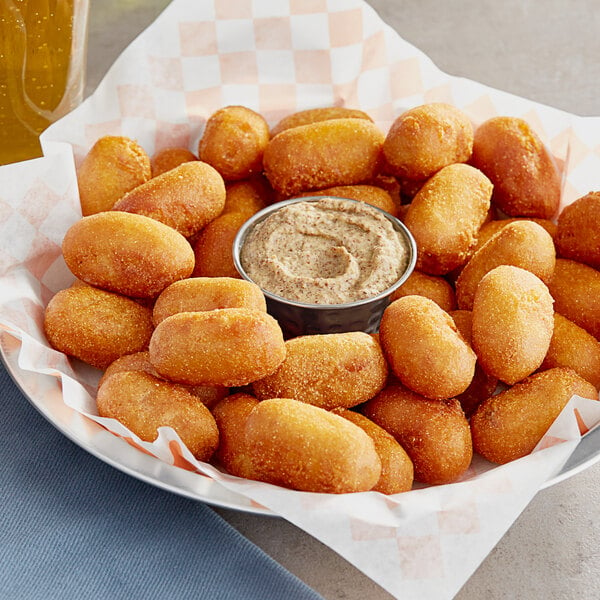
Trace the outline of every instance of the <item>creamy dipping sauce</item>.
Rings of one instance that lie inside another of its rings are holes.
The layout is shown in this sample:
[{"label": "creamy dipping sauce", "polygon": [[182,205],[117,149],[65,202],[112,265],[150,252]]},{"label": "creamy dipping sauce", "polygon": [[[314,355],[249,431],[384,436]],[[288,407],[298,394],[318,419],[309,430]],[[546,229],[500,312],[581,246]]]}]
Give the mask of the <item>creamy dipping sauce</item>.
[{"label": "creamy dipping sauce", "polygon": [[256,224],[247,235],[241,249],[240,261],[248,276],[264,290],[290,300],[311,304],[343,304],[376,296],[394,284],[406,270],[409,260],[408,242],[381,211],[365,203],[337,198],[325,197],[316,201],[302,201],[284,206]]}]

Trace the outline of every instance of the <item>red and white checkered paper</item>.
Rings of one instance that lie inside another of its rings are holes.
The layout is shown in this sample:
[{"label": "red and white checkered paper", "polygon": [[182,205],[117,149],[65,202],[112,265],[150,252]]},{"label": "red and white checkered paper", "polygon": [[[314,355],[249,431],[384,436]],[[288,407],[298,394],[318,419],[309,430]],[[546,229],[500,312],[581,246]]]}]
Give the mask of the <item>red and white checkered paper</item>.
[{"label": "red and white checkered paper", "polygon": [[397,115],[412,106],[439,100],[453,104],[467,113],[475,125],[498,114],[525,117],[551,149],[562,172],[562,206],[600,186],[600,118],[582,118],[440,72],[424,54],[400,38],[361,0],[205,0],[177,0],[122,53],[93,95],[42,135],[45,158],[0,168],[0,328],[21,341],[20,367],[55,377],[56,389],[51,401],[74,409],[79,419],[96,421],[163,461],[197,471],[291,521],[335,550],[394,596],[405,599],[452,598],[543,484],[559,472],[580,439],[580,425],[590,428],[600,422],[600,407],[593,401],[574,398],[532,455],[498,468],[478,459],[461,481],[451,485],[423,488],[389,497],[373,492],[343,495],[302,493],[224,475],[209,465],[198,463],[170,429],[162,429],[156,443],[144,443],[116,422],[97,417],[93,394],[99,373],[49,348],[42,331],[44,306],[52,295],[73,280],[61,257],[60,244],[66,229],[81,216],[74,168],[100,135],[124,135],[137,139],[149,154],[175,144],[195,150],[207,118],[217,109],[227,104],[242,104],[263,114],[271,126],[288,113],[307,108],[334,105],[364,109],[385,133]]}]

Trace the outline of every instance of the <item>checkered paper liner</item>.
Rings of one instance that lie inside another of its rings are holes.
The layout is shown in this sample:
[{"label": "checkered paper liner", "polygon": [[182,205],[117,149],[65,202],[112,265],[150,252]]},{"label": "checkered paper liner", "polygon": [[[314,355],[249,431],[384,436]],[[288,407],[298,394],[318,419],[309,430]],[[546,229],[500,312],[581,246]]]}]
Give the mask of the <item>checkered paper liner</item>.
[{"label": "checkered paper liner", "polygon": [[217,109],[227,104],[242,104],[263,114],[271,126],[286,114],[306,108],[335,105],[359,108],[369,113],[385,133],[397,115],[412,106],[435,101],[450,102],[465,111],[476,125],[497,114],[525,117],[549,147],[561,171],[563,206],[599,186],[600,158],[600,118],[579,117],[441,72],[424,54],[400,38],[369,6],[358,0],[253,0],[213,1],[177,0],[121,54],[92,97],[42,134],[44,158],[0,168],[0,329],[19,339],[21,368],[54,377],[56,391],[52,400],[74,409],[79,416],[101,424],[140,449],[170,464],[198,472],[296,524],[339,553],[395,597],[420,600],[452,598],[541,487],[560,471],[580,439],[580,433],[600,423],[600,406],[595,402],[574,397],[532,455],[497,468],[478,458],[459,483],[425,488],[389,497],[374,492],[340,495],[302,493],[232,477],[194,459],[170,428],[162,428],[156,443],[144,443],[119,423],[97,417],[94,395],[99,373],[49,348],[42,331],[44,308],[51,296],[73,280],[61,257],[60,244],[67,228],[81,217],[74,167],[101,135],[124,135],[137,139],[149,154],[175,144],[195,150],[207,118]]}]

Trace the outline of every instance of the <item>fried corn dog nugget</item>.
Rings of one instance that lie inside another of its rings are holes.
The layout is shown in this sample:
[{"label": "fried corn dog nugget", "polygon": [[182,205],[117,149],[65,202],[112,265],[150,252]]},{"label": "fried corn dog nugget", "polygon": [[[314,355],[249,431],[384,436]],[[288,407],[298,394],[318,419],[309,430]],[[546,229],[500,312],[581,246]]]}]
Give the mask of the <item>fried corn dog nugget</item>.
[{"label": "fried corn dog nugget", "polygon": [[219,385],[228,387],[245,385],[271,374],[284,361],[286,349],[280,327],[275,319],[263,311],[241,308],[228,308],[209,311],[179,313],[167,318],[156,327],[150,341],[149,348],[151,363],[162,377],[176,382],[197,385]]},{"label": "fried corn dog nugget", "polygon": [[193,272],[193,277],[219,277],[242,278],[235,267],[233,259],[233,242],[238,231],[247,218],[246,214],[239,212],[231,212],[219,216],[210,223],[202,230],[193,244],[195,260],[195,266]]},{"label": "fried corn dog nugget", "polygon": [[169,147],[161,150],[154,154],[151,159],[151,169],[152,177],[155,177],[172,169],[184,163],[198,160],[195,154],[186,148],[182,147]]},{"label": "fried corn dog nugget", "polygon": [[[150,360],[148,351],[142,351],[122,356],[111,363],[105,371],[98,384],[98,388],[110,377],[116,373],[131,371],[139,371],[147,373],[155,377],[160,378],[159,374],[155,370]],[[187,390],[191,393],[210,409],[219,401],[223,398],[228,395],[229,391],[228,387],[218,386],[185,386]]]},{"label": "fried corn dog nugget", "polygon": [[135,141],[123,136],[106,136],[99,139],[84,158],[77,170],[77,178],[83,217],[111,209],[116,201],[129,191],[151,178],[151,168],[150,159],[142,147]]},{"label": "fried corn dog nugget", "polygon": [[573,395],[598,400],[598,394],[594,386],[577,375],[573,370],[565,368],[553,368],[530,376],[523,381],[504,391],[484,401],[478,408],[471,418],[472,437],[475,451],[491,462],[503,464],[529,454],[538,443]]},{"label": "fried corn dog nugget", "polygon": [[154,178],[132,190],[115,203],[113,210],[139,214],[150,217],[171,227],[186,237],[191,237],[220,214],[224,208],[225,198],[225,186],[222,178],[214,168],[200,160],[182,164]]},{"label": "fried corn dog nugget", "polygon": [[473,378],[476,360],[476,355],[461,335],[451,317],[429,298],[414,295],[397,299],[384,310],[380,326],[380,338],[382,347],[391,369],[405,386],[426,397],[436,399],[445,399],[453,397],[465,391]]},{"label": "fried corn dog nugget", "polygon": [[480,249],[483,245],[504,227],[512,223],[524,221],[525,220],[534,222],[543,227],[554,240],[556,235],[557,227],[556,223],[548,219],[528,218],[521,217],[517,218],[497,219],[492,219],[483,224],[477,235],[477,241],[473,250],[475,252]]},{"label": "fried corn dog nugget", "polygon": [[555,303],[555,311],[572,321],[587,331],[600,341],[600,272],[582,263],[566,259],[558,258],[556,262],[553,276],[548,286]]},{"label": "fried corn dog nugget", "polygon": [[413,180],[424,180],[449,164],[466,162],[471,157],[473,142],[473,127],[468,117],[456,107],[443,103],[429,103],[411,109],[398,116],[388,131],[383,148],[384,156],[393,174],[398,177]]},{"label": "fried corn dog nugget", "polygon": [[366,113],[357,109],[353,109],[346,107],[333,106],[329,107],[324,107],[308,109],[292,113],[281,119],[271,130],[271,138],[284,130],[303,125],[311,124],[317,122],[343,118],[353,118],[364,119],[372,122],[372,118]]},{"label": "fried corn dog nugget", "polygon": [[[487,374],[477,361],[475,368],[473,379],[467,388],[464,392],[455,397],[460,403],[464,413],[469,418],[479,403],[493,394],[497,388],[498,382],[497,378]],[[449,313],[456,325],[459,331],[467,343],[472,346],[472,315],[471,311],[465,310],[456,310]]]},{"label": "fried corn dog nugget", "polygon": [[272,398],[260,402],[252,409],[246,421],[245,434],[246,447],[251,458],[254,479],[298,490],[322,493],[350,493],[370,490],[378,482],[381,472],[381,463],[373,441],[360,427],[338,415],[313,405],[287,398]]},{"label": "fried corn dog nugget", "polygon": [[251,411],[260,402],[250,394],[240,392],[226,397],[217,403],[212,410],[216,422],[219,430],[219,444],[214,457],[230,474],[243,478],[252,479],[253,475],[252,464],[245,441],[245,430],[246,422]]},{"label": "fried corn dog nugget", "polygon": [[70,227],[64,237],[62,245],[63,257],[68,267],[75,276],[88,284],[136,298],[149,298],[155,296],[173,282],[189,276],[194,269],[194,253],[187,239],[172,228],[149,217],[125,212],[109,211],[85,217]]},{"label": "fried corn dog nugget", "polygon": [[554,270],[556,255],[554,244],[550,235],[539,225],[531,221],[525,220],[509,224],[503,228],[473,255],[462,270],[456,281],[456,296],[459,307],[468,310],[472,309],[476,289],[483,276],[494,268],[500,265],[511,265],[522,268],[535,274],[546,284],[550,281]]},{"label": "fried corn dog nugget", "polygon": [[428,275],[415,270],[410,275],[407,279],[390,297],[391,302],[405,296],[414,295],[423,296],[432,300],[446,312],[456,309],[456,300],[454,288],[447,280],[441,277]]},{"label": "fried corn dog nugget", "polygon": [[272,138],[265,151],[263,160],[265,173],[273,188],[278,192],[289,197],[308,191],[341,185],[354,185],[370,180],[375,176],[379,162],[384,136],[374,123],[364,119],[350,119],[344,118],[318,122],[289,129]]},{"label": "fried corn dog nugget", "polygon": [[154,303],[153,312],[153,318],[155,326],[171,315],[183,312],[205,311],[226,308],[246,308],[266,311],[266,301],[261,289],[255,284],[245,280],[223,277],[196,277],[178,281],[163,290]]},{"label": "fried corn dog nugget", "polygon": [[487,373],[510,385],[523,379],[539,368],[548,350],[554,326],[553,309],[553,300],[545,284],[536,276],[528,271],[515,266],[501,265],[492,270],[481,279],[475,295],[472,313],[472,343],[480,363]]},{"label": "fried corn dog nugget", "polygon": [[494,185],[493,203],[507,215],[548,219],[554,217],[558,209],[560,200],[560,175],[552,157],[538,136],[525,120],[514,117],[503,116],[489,119],[479,126],[475,132],[471,163],[485,173]]},{"label": "fried corn dog nugget", "polygon": [[454,164],[443,168],[428,180],[419,191],[409,206],[405,216],[404,222],[415,238],[418,250],[417,269],[431,275],[443,275],[464,264],[470,255],[470,250],[476,241],[477,232],[485,220],[489,209],[492,190],[492,185],[485,175],[473,167],[463,164]]},{"label": "fried corn dog nugget", "polygon": [[157,437],[159,427],[172,427],[196,459],[208,462],[218,445],[219,435],[215,420],[208,408],[182,386],[168,382],[141,371],[127,371],[113,374],[99,389],[97,396],[98,414],[103,417],[113,418],[119,421],[144,441],[153,442]]},{"label": "fried corn dog nugget", "polygon": [[540,368],[544,370],[556,367],[567,367],[573,369],[577,374],[600,390],[600,343],[597,339],[582,328],[558,313],[555,313],[553,334],[548,351]]},{"label": "fried corn dog nugget", "polygon": [[414,468],[411,460],[407,453],[391,434],[360,413],[345,409],[336,409],[332,411],[357,425],[370,436],[374,443],[382,465],[380,478],[372,489],[385,494],[393,494],[408,491],[412,488],[414,476]]},{"label": "fried corn dog nugget", "polygon": [[44,331],[51,346],[67,355],[75,357],[97,368],[104,369],[120,356],[146,349],[148,345],[153,328],[150,309],[142,306],[131,299],[86,285],[80,284],[60,291],[52,297],[45,310],[44,323]]},{"label": "fried corn dog nugget", "polygon": [[384,385],[387,378],[388,368],[378,342],[371,335],[361,332],[350,332],[335,334],[320,334],[297,337],[286,341],[286,358],[273,373],[253,383],[254,394],[261,400],[273,397],[287,397],[328,409],[339,407],[349,408],[364,402],[375,395]]},{"label": "fried corn dog nugget", "polygon": [[588,265],[600,270],[600,192],[591,192],[564,208],[558,218],[557,226],[556,245],[559,255],[564,258],[574,260]]},{"label": "fried corn dog nugget", "polygon": [[233,181],[245,179],[262,171],[263,154],[270,137],[268,125],[262,116],[249,108],[242,106],[227,106],[214,112],[206,123],[205,129],[199,143],[198,153],[200,160],[212,165],[222,176],[227,181]]},{"label": "fried corn dog nugget", "polygon": [[267,180],[263,176],[227,184],[226,189],[225,207],[222,214],[231,213],[242,213],[248,218],[257,212],[273,202],[274,193]]},{"label": "fried corn dog nugget", "polygon": [[330,196],[346,198],[362,201],[385,211],[394,216],[398,216],[398,209],[390,194],[385,190],[377,186],[365,184],[347,186],[336,186],[320,190],[302,193],[301,196]]},{"label": "fried corn dog nugget", "polygon": [[468,468],[471,462],[473,453],[471,434],[468,422],[457,400],[436,400],[428,399],[399,385],[392,385],[387,387],[374,398],[365,404],[362,410],[363,414],[390,433],[406,451],[413,463],[415,480],[427,484],[446,484],[457,480]]}]

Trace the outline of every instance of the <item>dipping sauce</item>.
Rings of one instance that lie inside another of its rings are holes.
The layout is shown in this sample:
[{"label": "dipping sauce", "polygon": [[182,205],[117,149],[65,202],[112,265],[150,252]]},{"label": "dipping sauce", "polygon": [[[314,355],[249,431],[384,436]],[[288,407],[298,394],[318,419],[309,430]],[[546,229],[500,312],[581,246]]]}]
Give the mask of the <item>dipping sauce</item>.
[{"label": "dipping sauce", "polygon": [[383,212],[363,202],[330,197],[325,197],[316,201],[301,201],[284,206],[256,224],[248,234],[241,249],[240,261],[248,276],[264,290],[290,300],[310,304],[344,304],[373,297],[389,288],[402,276],[409,263],[409,244]]}]

